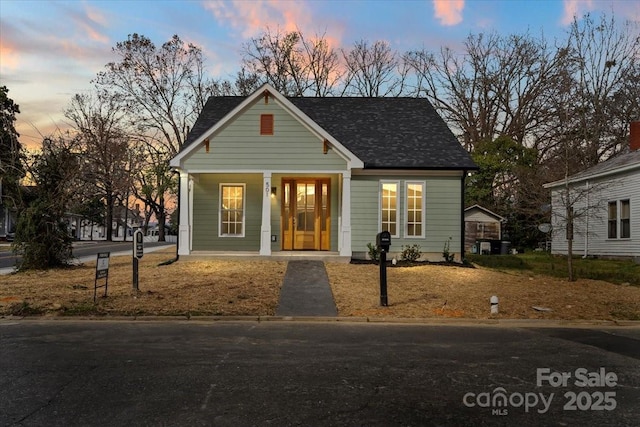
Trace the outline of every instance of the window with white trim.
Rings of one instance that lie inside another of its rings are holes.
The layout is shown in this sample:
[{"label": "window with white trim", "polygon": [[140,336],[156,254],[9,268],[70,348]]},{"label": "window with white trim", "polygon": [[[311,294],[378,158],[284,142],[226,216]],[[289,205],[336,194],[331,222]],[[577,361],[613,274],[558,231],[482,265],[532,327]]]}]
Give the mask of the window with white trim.
[{"label": "window with white trim", "polygon": [[608,203],[608,238],[612,239],[617,237],[617,201],[613,201]]},{"label": "window with white trim", "polygon": [[625,200],[612,201],[608,202],[608,238],[612,239],[621,238],[631,238],[630,225],[630,199],[623,199]]},{"label": "window with white trim", "polygon": [[620,200],[620,238],[631,238],[630,227],[630,200]]},{"label": "window with white trim", "polygon": [[406,197],[405,236],[407,237],[424,238],[424,225],[423,221],[424,215],[424,196],[425,182],[414,182],[408,181],[406,184],[405,199]]},{"label": "window with white trim", "polygon": [[398,189],[399,187],[398,182],[381,182],[380,195],[380,231],[388,231],[392,237],[398,237],[399,230],[398,229]]},{"label": "window with white trim", "polygon": [[224,184],[220,184],[219,231],[219,237],[244,237],[245,205],[245,184]]}]

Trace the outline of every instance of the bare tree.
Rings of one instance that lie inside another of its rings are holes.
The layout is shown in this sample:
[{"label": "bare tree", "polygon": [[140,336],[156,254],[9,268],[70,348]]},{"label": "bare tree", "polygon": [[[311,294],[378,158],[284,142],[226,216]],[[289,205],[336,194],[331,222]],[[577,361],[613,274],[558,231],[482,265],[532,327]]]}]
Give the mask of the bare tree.
[{"label": "bare tree", "polygon": [[392,51],[390,45],[385,41],[376,41],[371,45],[366,41],[362,40],[355,43],[351,49],[341,51],[346,68],[343,95],[352,96],[374,97],[397,96],[404,94],[408,69],[403,60],[396,52]]},{"label": "bare tree", "polygon": [[[580,119],[575,124],[582,132],[572,132],[580,134],[581,148],[576,154],[580,158],[583,168],[590,167],[616,153],[624,147],[626,139],[626,130],[631,118],[640,117],[637,101],[640,97],[640,87],[637,82],[640,53],[640,26],[629,22],[621,26],[617,24],[614,17],[601,16],[597,20],[587,14],[581,19],[574,18],[568,37],[568,44],[572,58],[577,64],[575,75],[575,98],[570,101],[577,106],[576,117]],[[621,101],[636,111],[624,111],[617,107]]]},{"label": "bare tree", "polygon": [[75,95],[65,112],[65,116],[72,121],[73,125],[79,134],[82,156],[81,170],[83,179],[87,184],[85,188],[87,199],[98,197],[104,201],[105,213],[106,239],[111,242],[113,235],[112,224],[114,220],[114,208],[117,200],[122,198],[128,191],[132,184],[132,177],[129,170],[130,158],[128,137],[125,132],[124,111],[117,97],[104,93]]},{"label": "bare tree", "polygon": [[176,194],[177,190],[177,182],[172,176],[168,161],[166,161],[170,156],[161,145],[150,143],[148,138],[136,145],[133,158],[137,160],[138,167],[133,166],[136,171],[136,184],[133,188],[134,195],[139,199],[143,201],[145,206],[145,222],[144,227],[146,232],[152,212],[156,217],[158,223],[159,239],[161,235],[164,241],[164,227],[168,214],[166,208],[167,198]]},{"label": "bare tree", "polygon": [[[116,62],[107,63],[105,71],[98,73],[95,82],[98,86],[111,93],[120,95],[124,102],[138,141],[142,141],[152,152],[162,154],[148,157],[149,169],[155,173],[166,173],[163,177],[156,177],[159,184],[155,188],[147,187],[148,191],[138,193],[150,197],[144,202],[153,208],[159,227],[159,240],[164,242],[165,236],[166,199],[172,195],[166,192],[176,184],[170,182],[174,179],[166,164],[172,156],[176,155],[186,139],[188,131],[197,118],[212,90],[213,84],[205,78],[202,52],[200,48],[192,44],[186,44],[176,35],[159,47],[155,46],[149,38],[133,33],[126,41],[117,43],[113,51],[120,59]],[[145,186],[146,182],[140,182],[139,186]]]},{"label": "bare tree", "polygon": [[303,96],[309,85],[307,70],[308,65],[303,58],[303,51],[300,45],[301,35],[296,31],[282,33],[279,29],[273,32],[268,28],[261,36],[251,39],[244,47],[243,65],[250,72],[261,77],[281,93],[287,96]]},{"label": "bare tree", "polygon": [[244,52],[242,72],[238,74],[238,82],[267,82],[280,92],[287,96],[327,96],[333,93],[342,75],[337,51],[331,47],[324,34],[309,39],[304,37],[300,31],[282,32],[278,29],[274,32],[268,27],[263,34],[244,45]]},{"label": "bare tree", "polygon": [[603,195],[611,184],[606,184],[602,182],[594,182],[589,180],[579,183],[574,183],[567,175],[561,185],[551,189],[552,217],[553,232],[559,241],[563,233],[567,243],[567,273],[569,281],[575,281],[575,273],[573,265],[574,247],[574,242],[580,237],[588,238],[588,236],[593,234],[590,224],[603,220],[601,213],[607,211],[602,208],[605,201]]},{"label": "bare tree", "polygon": [[302,46],[306,55],[305,59],[308,64],[309,82],[309,88],[310,96],[321,97],[325,97],[331,95],[335,91],[339,84],[344,73],[338,53],[330,44],[326,38],[326,34],[318,35],[310,39],[306,39],[300,32],[300,38]]},{"label": "bare tree", "polygon": [[117,43],[113,51],[119,57],[119,61],[106,64],[106,71],[99,72],[95,80],[98,86],[108,91],[117,93],[122,96],[129,114],[142,135],[150,131],[157,132],[163,136],[157,141],[162,143],[173,156],[177,153],[185,140],[189,128],[199,114],[208,98],[211,88],[203,73],[203,58],[201,49],[193,44],[186,44],[176,35],[158,48],[145,36],[133,34],[126,41]]},{"label": "bare tree", "polygon": [[567,49],[550,49],[543,38],[537,39],[527,34],[504,36],[493,34],[470,35],[464,43],[465,50],[461,55],[444,46],[437,54],[422,50],[409,52],[404,56],[416,77],[415,94],[427,96],[444,117],[460,134],[463,145],[471,151],[478,142],[492,140],[501,135],[506,135],[518,143],[541,150],[536,143],[540,138],[539,129],[546,120],[553,117],[554,112],[549,106],[549,101],[553,95],[553,89],[565,76]]}]

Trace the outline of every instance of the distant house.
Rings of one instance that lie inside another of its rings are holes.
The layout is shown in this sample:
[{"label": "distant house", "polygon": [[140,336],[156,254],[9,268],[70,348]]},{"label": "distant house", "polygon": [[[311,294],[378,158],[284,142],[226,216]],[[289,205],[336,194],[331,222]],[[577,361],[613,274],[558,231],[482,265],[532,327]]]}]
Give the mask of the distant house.
[{"label": "distant house", "polygon": [[12,209],[11,210],[3,199],[2,192],[2,186],[0,181],[0,240],[6,240],[9,233],[12,233],[15,229],[16,218],[15,217],[15,213]]},{"label": "distant house", "polygon": [[213,97],[209,99],[180,152],[169,164],[180,173],[179,255],[204,254],[250,254],[266,256],[285,255],[300,251],[337,258],[365,258],[368,243],[375,243],[377,233],[385,229],[392,234],[392,251],[400,252],[403,245],[419,244],[426,258],[441,259],[443,244],[451,238],[450,249],[459,256],[463,246],[463,201],[464,177],[476,166],[428,100],[416,98],[301,98],[285,97],[268,84],[246,97]]},{"label": "distant house", "polygon": [[7,198],[2,184],[2,178],[0,178],[0,241],[9,240],[13,240],[8,236],[13,236],[15,233],[16,224],[17,222],[16,211],[13,207],[12,209],[7,202]]},{"label": "distant house", "polygon": [[[552,253],[566,254],[568,250],[568,237],[572,236],[574,254],[581,253],[585,256],[631,257],[640,260],[640,122],[632,122],[630,128],[630,138],[629,151],[609,159],[567,179],[545,184],[551,190],[552,208]],[[566,215],[575,215],[573,230],[567,227]],[[571,206],[571,212],[566,211],[569,204],[562,201],[570,196],[575,203]],[[584,215],[577,214],[582,210],[586,210]]]},{"label": "distant house", "polygon": [[[113,240],[124,240],[133,236],[133,232],[143,226],[143,220],[138,209],[126,209],[120,206],[116,206],[113,213],[112,228],[112,236]],[[69,213],[65,215],[65,220],[69,233],[74,239],[81,240],[105,240],[107,235],[105,226],[86,219],[79,215]]]},{"label": "distant house", "polygon": [[[473,252],[474,246],[478,240],[502,240],[501,225],[505,218],[481,206],[476,204],[465,209],[464,215],[465,217],[465,250]],[[475,250],[478,254],[480,251],[479,247],[475,247]]]}]

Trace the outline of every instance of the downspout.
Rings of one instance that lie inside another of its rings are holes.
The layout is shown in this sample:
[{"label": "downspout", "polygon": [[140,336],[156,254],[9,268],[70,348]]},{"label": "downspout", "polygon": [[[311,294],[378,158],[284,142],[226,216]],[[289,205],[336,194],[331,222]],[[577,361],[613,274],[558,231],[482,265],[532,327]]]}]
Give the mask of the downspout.
[{"label": "downspout", "polygon": [[587,179],[586,184],[586,225],[585,237],[584,250],[584,254],[582,258],[585,259],[588,257],[589,231],[589,218],[590,214],[589,187],[589,182]]},{"label": "downspout", "polygon": [[[178,197],[177,210],[177,217],[179,223],[180,213],[181,187],[180,182],[180,174],[179,170],[173,169],[171,172],[178,175],[178,192],[177,199]],[[179,230],[178,235],[176,239],[176,251],[175,258],[166,261],[159,264],[160,266],[169,265],[179,260],[179,251],[178,253],[179,247]]]},{"label": "downspout", "polygon": [[464,249],[465,241],[465,221],[464,217],[465,195],[465,183],[467,174],[467,170],[463,170],[463,174],[461,182],[461,238],[460,245],[461,243],[460,250],[460,262],[464,264],[465,254],[465,247]]}]

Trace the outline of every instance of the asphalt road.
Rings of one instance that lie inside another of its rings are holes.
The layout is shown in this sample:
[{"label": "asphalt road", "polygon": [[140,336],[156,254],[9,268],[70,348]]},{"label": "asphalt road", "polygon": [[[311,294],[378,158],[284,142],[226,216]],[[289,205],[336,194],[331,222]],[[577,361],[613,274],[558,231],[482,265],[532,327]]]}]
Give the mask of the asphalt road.
[{"label": "asphalt road", "polygon": [[640,415],[640,328],[580,329],[437,326],[419,325],[325,322],[86,321],[66,320],[53,321],[0,319],[0,425],[7,426],[341,426],[480,426],[484,425],[637,426]]},{"label": "asphalt road", "polygon": [[[87,241],[74,242],[73,249],[73,256],[81,260],[90,257],[94,257],[100,252],[111,252],[113,255],[117,253],[131,253],[133,245],[132,241],[126,242]],[[7,248],[8,249],[0,252],[0,269],[10,268],[15,266],[19,258]],[[145,248],[154,248],[159,246],[176,245],[170,243],[162,242],[144,242]]]}]

